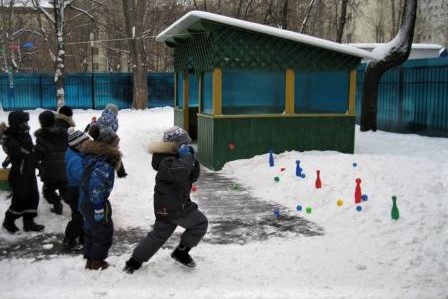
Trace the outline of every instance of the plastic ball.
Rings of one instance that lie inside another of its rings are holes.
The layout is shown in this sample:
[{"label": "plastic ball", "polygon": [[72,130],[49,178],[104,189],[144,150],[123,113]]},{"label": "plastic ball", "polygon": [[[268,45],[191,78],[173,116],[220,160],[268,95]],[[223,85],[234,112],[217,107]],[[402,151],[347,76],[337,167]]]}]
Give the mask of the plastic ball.
[{"label": "plastic ball", "polygon": [[367,201],[368,200],[368,196],[365,194],[363,195],[361,196],[363,197],[361,197],[363,201]]},{"label": "plastic ball", "polygon": [[343,205],[343,200],[342,199],[338,199],[336,203],[337,203],[337,207],[338,205],[339,207]]},{"label": "plastic ball", "polygon": [[275,176],[274,179],[275,182],[279,182],[280,180],[281,179],[277,176]]},{"label": "plastic ball", "polygon": [[311,207],[307,207],[306,209],[306,213],[311,214],[312,212],[312,208]]},{"label": "plastic ball", "polygon": [[302,211],[302,206],[301,205],[297,205],[296,210],[298,211]]},{"label": "plastic ball", "polygon": [[357,167],[357,163],[355,162],[351,165],[353,165],[353,167]]},{"label": "plastic ball", "polygon": [[356,209],[358,212],[362,211],[362,206],[359,206],[359,204],[356,208]]},{"label": "plastic ball", "polygon": [[305,174],[301,174],[301,178],[305,178]]},{"label": "plastic ball", "polygon": [[232,189],[237,190],[239,190],[239,185],[237,183],[233,183],[232,185]]},{"label": "plastic ball", "polygon": [[235,145],[232,143],[230,143],[227,145],[229,150],[231,151],[235,150]]}]

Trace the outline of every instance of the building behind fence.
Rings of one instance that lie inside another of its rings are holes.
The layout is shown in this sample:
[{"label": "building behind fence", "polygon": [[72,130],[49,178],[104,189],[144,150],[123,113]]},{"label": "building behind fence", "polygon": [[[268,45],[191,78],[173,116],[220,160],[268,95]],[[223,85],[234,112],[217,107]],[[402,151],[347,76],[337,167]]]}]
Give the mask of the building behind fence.
[{"label": "building behind fence", "polygon": [[[84,109],[102,109],[109,103],[114,103],[121,109],[132,107],[133,89],[132,78],[132,74],[126,73],[82,73],[78,74],[66,74],[64,83],[65,97],[65,104],[73,108]],[[0,98],[2,106],[6,110],[19,109],[33,109],[37,108],[52,109],[56,108],[54,76],[47,74],[6,74],[0,76]],[[148,107],[153,108],[173,105],[174,91],[174,77],[172,73],[147,73],[148,93]]]},{"label": "building behind fence", "polygon": [[[409,60],[401,66],[391,69],[384,74],[380,82],[378,99],[377,129],[386,131],[404,133],[417,133],[422,135],[448,137],[448,58],[432,58],[426,59]],[[132,107],[132,74],[114,73],[84,73],[80,74],[66,74],[65,79],[66,104],[74,108],[85,109],[103,109],[107,103],[115,103],[120,109]],[[4,73],[0,78],[0,100],[5,110],[42,108],[47,109],[55,109],[55,86],[53,82],[53,76],[44,74],[15,74],[11,77]],[[153,108],[173,105],[174,93],[174,77],[172,73],[149,73],[147,77],[148,87],[148,107]],[[362,86],[365,65],[361,65],[357,73],[356,120],[359,125],[361,109]],[[322,87],[329,85],[322,81]]]}]

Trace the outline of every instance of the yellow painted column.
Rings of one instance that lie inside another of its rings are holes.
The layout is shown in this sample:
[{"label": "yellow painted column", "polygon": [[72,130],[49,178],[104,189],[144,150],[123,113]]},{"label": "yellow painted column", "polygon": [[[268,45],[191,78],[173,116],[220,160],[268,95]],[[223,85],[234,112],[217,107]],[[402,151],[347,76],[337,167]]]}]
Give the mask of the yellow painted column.
[{"label": "yellow painted column", "polygon": [[184,72],[183,77],[183,100],[184,98],[183,107],[183,119],[184,117],[183,124],[184,128],[188,133],[189,127],[189,76],[188,72]]},{"label": "yellow painted column", "polygon": [[215,68],[213,71],[213,83],[212,87],[213,107],[213,115],[222,115],[222,70],[219,68]]},{"label": "yellow painted column", "polygon": [[285,70],[285,114],[288,115],[294,114],[295,102],[294,104],[295,80],[295,74],[294,69],[289,68]]},{"label": "yellow painted column", "polygon": [[355,116],[356,112],[356,106],[355,108],[356,98],[356,69],[350,71],[349,84],[349,105],[348,114],[352,116]]}]

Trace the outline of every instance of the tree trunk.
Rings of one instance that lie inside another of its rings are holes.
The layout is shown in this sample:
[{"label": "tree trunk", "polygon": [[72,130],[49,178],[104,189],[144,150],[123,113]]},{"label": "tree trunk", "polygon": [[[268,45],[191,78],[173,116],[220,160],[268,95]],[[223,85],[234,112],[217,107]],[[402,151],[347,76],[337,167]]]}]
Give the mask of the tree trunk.
[{"label": "tree trunk", "polygon": [[65,9],[63,1],[55,1],[53,6],[55,19],[56,39],[57,50],[56,55],[55,62],[55,74],[54,78],[56,90],[56,96],[57,108],[65,105],[64,77],[64,61],[65,57],[64,36],[64,13]]},{"label": "tree trunk", "polygon": [[336,40],[336,42],[341,43],[342,41],[344,30],[346,22],[347,7],[349,0],[342,0],[341,5],[341,13],[337,27]]},{"label": "tree trunk", "polygon": [[131,60],[132,60],[135,66],[133,68],[133,100],[132,107],[135,109],[144,109],[148,107],[148,99],[147,101],[148,94],[146,76],[146,70],[145,66],[143,40],[136,38],[139,33],[142,32],[141,27],[143,23],[143,16],[145,11],[144,0],[137,0],[137,8],[136,5],[135,0],[123,0],[123,8],[125,19],[127,34],[133,38],[129,42]]},{"label": "tree trunk", "polygon": [[308,21],[311,11],[313,5],[315,0],[311,0],[309,4],[303,21],[301,27],[299,31],[299,33],[305,33],[305,31]]},{"label": "tree trunk", "polygon": [[287,29],[288,21],[288,0],[284,0],[283,2],[282,15],[282,19],[281,23],[282,29]]},{"label": "tree trunk", "polygon": [[361,123],[360,127],[361,131],[376,131],[377,127],[377,106],[378,86],[382,75],[389,69],[399,65],[406,61],[409,56],[412,44],[416,17],[417,4],[417,0],[409,0],[404,2],[404,6],[401,21],[400,29],[398,33],[392,41],[384,45],[382,49],[374,49],[374,53],[382,52],[386,53],[378,60],[369,62],[366,67],[363,85],[361,119]]}]

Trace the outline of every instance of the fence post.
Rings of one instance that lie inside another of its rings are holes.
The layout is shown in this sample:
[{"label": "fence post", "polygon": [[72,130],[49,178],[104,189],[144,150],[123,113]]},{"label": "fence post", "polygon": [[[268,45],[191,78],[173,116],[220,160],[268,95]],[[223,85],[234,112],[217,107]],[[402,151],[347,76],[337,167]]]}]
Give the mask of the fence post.
[{"label": "fence post", "polygon": [[43,88],[42,83],[43,85],[42,76],[43,75],[39,75],[39,95],[40,103],[40,107],[43,108]]},{"label": "fence post", "polygon": [[403,109],[404,101],[403,97],[404,83],[404,68],[401,64],[399,67],[399,80],[398,85],[399,83],[398,90],[398,97],[399,103],[398,107],[399,107],[397,124],[402,124],[403,122]]},{"label": "fence post", "polygon": [[92,105],[92,109],[95,109],[95,82],[94,73],[92,70],[91,81],[91,93]]}]

